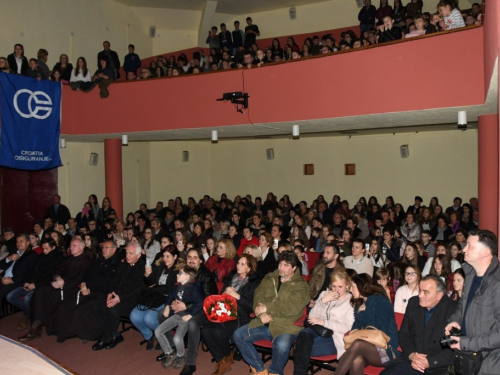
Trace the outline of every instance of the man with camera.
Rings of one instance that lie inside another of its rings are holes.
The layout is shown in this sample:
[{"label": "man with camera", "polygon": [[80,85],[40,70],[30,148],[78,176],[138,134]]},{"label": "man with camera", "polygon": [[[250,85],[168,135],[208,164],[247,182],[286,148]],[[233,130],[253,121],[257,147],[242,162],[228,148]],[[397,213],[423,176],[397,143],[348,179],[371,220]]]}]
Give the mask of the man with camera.
[{"label": "man with camera", "polygon": [[419,286],[420,290],[418,296],[413,297],[409,300],[408,305],[399,333],[399,342],[403,351],[403,355],[387,365],[382,375],[418,374],[422,373],[436,375],[446,375],[449,363],[452,357],[451,348],[440,343],[443,329],[452,313],[456,310],[456,303],[447,296],[445,285],[438,275],[428,275],[421,280]]},{"label": "man with camera", "polygon": [[[459,302],[456,310],[449,320],[450,322],[445,328],[445,334],[450,335],[453,340],[451,348],[455,349],[454,364],[456,374],[498,374],[500,367],[500,266],[498,258],[498,237],[488,230],[471,230],[468,235],[466,248],[464,248],[465,260],[463,267],[465,274],[465,283],[463,291],[463,296]],[[459,329],[458,333],[451,329]]]}]

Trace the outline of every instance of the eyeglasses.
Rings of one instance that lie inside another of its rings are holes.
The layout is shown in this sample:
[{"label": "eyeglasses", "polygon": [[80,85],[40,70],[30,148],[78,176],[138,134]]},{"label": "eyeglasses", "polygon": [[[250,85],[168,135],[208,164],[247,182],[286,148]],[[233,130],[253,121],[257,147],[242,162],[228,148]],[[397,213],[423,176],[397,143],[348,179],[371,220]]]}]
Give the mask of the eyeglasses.
[{"label": "eyeglasses", "polygon": [[406,272],[405,275],[408,276],[415,276],[418,274],[415,272]]}]

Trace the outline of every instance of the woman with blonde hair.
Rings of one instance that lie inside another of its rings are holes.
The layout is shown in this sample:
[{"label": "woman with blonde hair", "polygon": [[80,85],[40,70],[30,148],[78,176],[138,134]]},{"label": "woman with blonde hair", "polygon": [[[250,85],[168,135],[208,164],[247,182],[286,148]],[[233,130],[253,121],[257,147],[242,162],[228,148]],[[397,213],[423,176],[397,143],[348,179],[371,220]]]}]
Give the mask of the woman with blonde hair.
[{"label": "woman with blonde hair", "polygon": [[[321,356],[335,354],[340,358],[345,352],[343,337],[346,332],[350,331],[354,321],[354,309],[351,303],[352,296],[350,292],[351,286],[351,279],[344,268],[333,272],[330,279],[330,285],[326,291],[321,292],[316,303],[310,312],[306,322],[306,327],[299,334],[297,338],[294,354],[294,375],[306,374],[308,371],[309,358],[312,356]],[[333,336],[326,337],[319,334],[316,327],[322,327],[333,330]]]},{"label": "woman with blonde hair", "polygon": [[250,244],[245,247],[243,253],[246,254],[252,255],[255,259],[258,262],[262,261],[262,253],[259,247],[255,245]]}]

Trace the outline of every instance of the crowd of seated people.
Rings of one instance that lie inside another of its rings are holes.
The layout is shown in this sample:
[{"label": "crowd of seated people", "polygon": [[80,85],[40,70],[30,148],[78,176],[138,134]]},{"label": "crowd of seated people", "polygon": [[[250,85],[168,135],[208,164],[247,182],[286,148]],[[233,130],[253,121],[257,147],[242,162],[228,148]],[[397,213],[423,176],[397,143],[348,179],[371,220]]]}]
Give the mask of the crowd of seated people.
[{"label": "crowd of seated people", "polygon": [[[135,46],[131,44],[127,47],[129,52],[124,58],[123,67],[127,80],[145,79],[222,70],[257,67],[273,62],[293,60],[321,54],[327,54],[342,50],[353,49],[436,32],[458,28],[468,25],[481,24],[482,20],[481,6],[477,3],[473,4],[470,10],[459,11],[455,0],[442,0],[437,3],[437,13],[422,12],[423,0],[411,0],[405,7],[400,0],[394,0],[393,8],[388,4],[388,0],[381,0],[378,9],[371,5],[371,0],[366,1],[358,16],[361,32],[358,36],[351,29],[342,33],[341,40],[337,40],[330,34],[305,39],[304,44],[300,47],[292,36],[283,47],[276,37],[270,46],[259,46],[257,39],[260,34],[259,27],[253,23],[252,18],[247,16],[245,30],[240,29],[240,21],[234,21],[234,31],[227,30],[227,25],[222,22],[219,33],[217,27],[213,26],[206,40],[210,52],[206,57],[203,49],[194,52],[191,59],[183,53],[166,57],[161,55],[144,67],[135,51]],[[44,49],[39,50],[36,58],[26,59],[23,45],[17,43],[14,47],[14,52],[7,57],[0,57],[0,71],[8,73],[16,73],[39,79],[49,79],[71,84],[72,89],[88,92],[95,86],[99,86],[103,99],[109,95],[107,89],[110,83],[120,78],[120,60],[116,52],[110,49],[110,42],[104,41],[102,50],[97,57],[97,69],[93,73],[84,57],[79,57],[73,67],[65,53],[61,55],[58,63],[51,69],[47,66],[48,51]]]},{"label": "crowd of seated people", "polygon": [[[438,280],[447,298],[456,301],[461,298],[465,277],[461,269],[468,233],[478,229],[478,199],[473,197],[465,205],[458,196],[445,210],[433,196],[426,207],[420,195],[405,209],[389,195],[381,206],[376,197],[360,198],[353,208],[336,194],[329,204],[321,194],[309,206],[305,200],[293,205],[286,194],[280,199],[268,192],[266,199],[236,196],[232,201],[223,193],[218,201],[206,195],[198,202],[191,196],[185,205],[181,197],[169,200],[166,206],[159,201],[153,210],[143,204],[123,220],[118,217],[108,196],[100,204],[93,193],[74,219],[57,194],[42,221],[35,222],[31,234],[15,234],[11,228],[4,228],[0,259],[1,276],[0,297],[23,311],[16,330],[27,331],[19,340],[28,342],[41,336],[44,328],[60,342],[74,337],[96,341],[92,350],[112,349],[125,339],[118,331],[119,318],[127,315],[146,341],[146,350],[163,349],[157,359],[165,367],[183,368],[183,374],[192,374],[196,369],[196,356],[202,335],[217,364],[215,375],[227,372],[234,360],[243,358],[256,373],[265,373],[264,365],[251,355],[252,342],[281,335],[287,339],[273,341],[272,372],[281,373],[288,357],[284,357],[296,340],[296,375],[307,365],[309,357],[336,354],[339,359],[347,354],[348,361],[339,361],[339,370],[358,374],[367,365],[379,366],[399,355],[397,351],[381,353],[377,348],[359,344],[344,349],[342,336],[352,328],[373,325],[387,332],[393,349],[398,347],[394,315],[388,314],[376,322],[360,313],[368,308],[405,314],[414,295],[418,297],[423,280]],[[206,297],[221,293],[227,294],[238,300],[239,320],[223,323],[210,323],[200,305]],[[291,289],[278,288],[277,293],[295,296],[294,307],[275,305],[274,285],[283,284],[294,279]],[[313,329],[314,324],[333,329],[335,335],[324,338]],[[305,309],[310,312],[304,328],[292,324]],[[188,350],[184,351],[184,335],[188,337]],[[231,342],[242,351],[232,350]]]}]

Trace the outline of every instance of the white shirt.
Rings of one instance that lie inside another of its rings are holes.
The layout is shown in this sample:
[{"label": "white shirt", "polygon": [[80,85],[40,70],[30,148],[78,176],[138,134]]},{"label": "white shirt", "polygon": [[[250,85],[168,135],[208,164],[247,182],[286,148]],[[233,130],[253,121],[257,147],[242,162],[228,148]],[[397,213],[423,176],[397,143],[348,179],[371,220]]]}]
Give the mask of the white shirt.
[{"label": "white shirt", "polygon": [[351,269],[355,270],[358,274],[365,273],[369,275],[370,277],[374,277],[373,276],[374,267],[372,261],[366,257],[363,257],[357,260],[355,260],[353,256],[348,256],[344,258],[344,265],[346,269]]},{"label": "white shirt", "polygon": [[78,75],[75,75],[76,68],[74,68],[71,73],[70,83],[71,82],[76,82],[80,81],[87,82],[91,82],[91,74],[90,70],[87,71],[87,75],[85,76],[84,77],[83,72],[84,71],[80,70]]}]

